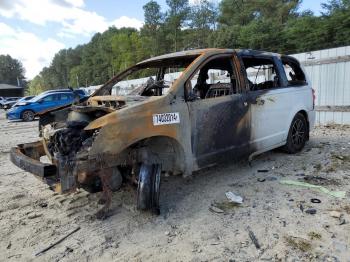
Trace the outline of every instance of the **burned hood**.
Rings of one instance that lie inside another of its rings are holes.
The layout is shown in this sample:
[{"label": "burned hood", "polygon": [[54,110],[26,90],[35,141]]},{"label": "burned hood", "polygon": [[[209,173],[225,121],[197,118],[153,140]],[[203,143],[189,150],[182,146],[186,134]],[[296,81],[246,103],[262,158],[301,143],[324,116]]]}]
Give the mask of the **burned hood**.
[{"label": "burned hood", "polygon": [[139,103],[144,101],[148,99],[150,97],[138,96],[140,95],[129,96],[125,96],[110,95],[106,96],[95,96],[91,97],[87,100],[86,105],[89,106],[98,107],[98,106],[111,108],[116,109],[122,108],[122,107]]}]

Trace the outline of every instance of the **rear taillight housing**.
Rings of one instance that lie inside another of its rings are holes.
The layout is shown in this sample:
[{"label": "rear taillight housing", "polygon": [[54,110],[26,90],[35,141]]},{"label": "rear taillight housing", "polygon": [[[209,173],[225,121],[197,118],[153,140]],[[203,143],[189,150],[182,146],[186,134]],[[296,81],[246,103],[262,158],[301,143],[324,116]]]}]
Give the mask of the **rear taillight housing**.
[{"label": "rear taillight housing", "polygon": [[312,91],[313,105],[313,109],[315,109],[315,104],[316,98],[315,91],[312,87]]}]

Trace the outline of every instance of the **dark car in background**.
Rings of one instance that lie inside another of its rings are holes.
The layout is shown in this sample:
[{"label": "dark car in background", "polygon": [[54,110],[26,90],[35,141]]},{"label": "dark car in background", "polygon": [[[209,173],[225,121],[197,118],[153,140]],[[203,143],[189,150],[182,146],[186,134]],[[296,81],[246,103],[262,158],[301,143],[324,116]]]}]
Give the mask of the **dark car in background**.
[{"label": "dark car in background", "polygon": [[19,97],[5,97],[1,100],[0,104],[0,108],[7,109],[8,109],[20,99],[22,98]]},{"label": "dark car in background", "polygon": [[7,119],[12,120],[17,120],[32,121],[39,114],[45,111],[71,104],[75,101],[79,101],[81,98],[85,97],[85,93],[73,91],[66,89],[69,91],[63,90],[58,90],[48,91],[44,92],[37,96],[27,101],[23,101],[15,104],[6,114]]},{"label": "dark car in background", "polygon": [[8,101],[6,101],[3,105],[3,109],[7,110],[14,106],[15,105],[22,102],[28,101],[35,97],[36,96],[27,96],[16,100],[15,99]]},{"label": "dark car in background", "polygon": [[2,108],[4,103],[6,102],[6,98],[5,97],[1,97],[0,95],[0,108]]}]

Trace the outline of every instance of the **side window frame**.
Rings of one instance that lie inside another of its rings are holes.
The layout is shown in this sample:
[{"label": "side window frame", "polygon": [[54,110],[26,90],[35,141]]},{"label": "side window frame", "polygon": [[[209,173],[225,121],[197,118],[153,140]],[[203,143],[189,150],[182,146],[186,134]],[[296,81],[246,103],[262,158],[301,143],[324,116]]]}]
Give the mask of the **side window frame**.
[{"label": "side window frame", "polygon": [[[286,56],[282,56],[280,60],[281,65],[283,70],[283,75],[284,73],[286,83],[286,87],[298,87],[308,85],[308,80],[305,72],[301,66],[298,60],[292,57]],[[305,83],[304,84],[292,85],[289,84],[288,78],[285,70],[284,67],[283,61],[287,61],[291,63],[291,64],[295,63],[299,68],[301,71],[303,75],[305,80],[304,79]]]},{"label": "side window frame", "polygon": [[251,92],[262,91],[260,90],[251,90],[249,84],[248,77],[246,69],[244,65],[243,58],[253,58],[270,60],[273,65],[275,66],[277,77],[278,75],[279,81],[278,87],[266,89],[263,90],[274,90],[284,88],[288,86],[288,82],[285,73],[281,60],[276,57],[277,56],[259,55],[248,55],[242,54],[244,55],[239,55],[238,58],[242,68],[242,74],[244,77],[244,84],[246,91],[247,92]]},{"label": "side window frame", "polygon": [[[195,76],[198,71],[202,69],[206,64],[215,59],[222,58],[226,58],[231,59],[231,63],[234,75],[235,75],[237,84],[237,93],[232,95],[242,94],[242,89],[241,74],[238,70],[237,65],[237,60],[236,58],[237,56],[235,52],[231,52],[233,53],[229,53],[219,54],[213,55],[207,58],[199,65],[197,67],[193,72],[186,80],[183,89],[184,87],[184,93],[185,101],[187,102],[191,102],[193,101],[188,98],[189,95],[186,87],[188,82]],[[197,100],[200,101],[204,101],[207,99],[203,99],[201,100]]]},{"label": "side window frame", "polygon": [[[61,101],[66,101],[70,99],[70,93],[60,93],[58,99],[56,100]],[[66,96],[66,99],[62,99],[63,96]]]},{"label": "side window frame", "polygon": [[[49,94],[40,100],[42,100],[42,101],[46,103],[47,102],[51,102],[55,101],[55,94]],[[44,100],[49,97],[52,97],[52,99],[47,101],[48,100]]]}]

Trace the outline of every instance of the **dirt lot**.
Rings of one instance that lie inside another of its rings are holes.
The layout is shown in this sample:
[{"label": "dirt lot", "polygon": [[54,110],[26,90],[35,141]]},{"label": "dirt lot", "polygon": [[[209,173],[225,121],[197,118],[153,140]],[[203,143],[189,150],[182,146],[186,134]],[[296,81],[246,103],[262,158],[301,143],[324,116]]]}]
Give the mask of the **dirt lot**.
[{"label": "dirt lot", "polygon": [[[93,216],[97,209],[97,200],[100,194],[89,194],[84,191],[80,191],[71,195],[59,195],[51,191],[31,174],[22,171],[9,162],[9,149],[19,143],[37,140],[37,122],[29,123],[8,123],[1,110],[0,115],[0,235],[0,260],[6,261],[195,261],[350,261],[350,200],[350,127],[319,127],[312,132],[311,139],[304,150],[296,155],[289,155],[276,151],[263,154],[253,161],[251,167],[245,161],[205,170],[186,180],[180,177],[162,177],[161,196],[161,216],[135,211],[135,189],[127,186],[113,195],[112,215],[103,221],[96,220]],[[320,185],[332,191],[346,191],[346,198],[340,199],[314,189],[282,184],[279,182],[286,179]],[[40,256],[35,258],[35,254],[79,226],[80,230]],[[237,206],[228,203],[225,194],[229,190],[244,197],[243,205]],[[310,203],[311,198],[318,198],[322,203]],[[258,242],[259,250],[253,242],[254,235]],[[313,207],[317,214],[307,214]]]}]

